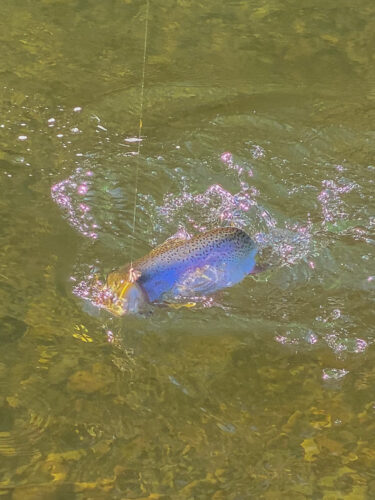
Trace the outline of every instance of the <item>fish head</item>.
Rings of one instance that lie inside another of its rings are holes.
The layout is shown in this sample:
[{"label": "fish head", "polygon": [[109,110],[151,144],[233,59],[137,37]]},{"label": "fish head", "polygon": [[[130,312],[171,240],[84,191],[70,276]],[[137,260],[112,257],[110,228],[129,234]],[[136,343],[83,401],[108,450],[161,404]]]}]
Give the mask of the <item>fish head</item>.
[{"label": "fish head", "polygon": [[107,276],[106,288],[109,292],[108,296],[101,306],[117,316],[122,316],[128,314],[137,314],[143,309],[148,302],[147,296],[141,285],[136,281],[130,281],[124,273],[114,271]]}]

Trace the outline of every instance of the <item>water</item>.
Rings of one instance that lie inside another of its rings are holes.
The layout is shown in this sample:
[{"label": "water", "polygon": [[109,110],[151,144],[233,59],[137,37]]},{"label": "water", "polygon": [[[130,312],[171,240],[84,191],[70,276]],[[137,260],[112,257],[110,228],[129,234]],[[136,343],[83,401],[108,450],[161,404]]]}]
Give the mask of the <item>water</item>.
[{"label": "water", "polygon": [[[138,1],[43,0],[35,3],[3,0],[1,21],[0,183],[1,244],[0,295],[0,495],[10,499],[158,498],[207,499],[361,499],[375,496],[374,363],[374,81],[374,4],[368,0],[356,4],[313,1],[308,7],[276,0],[262,2],[151,2],[150,9],[141,154],[136,156],[146,4]],[[257,239],[264,272],[194,308],[176,310],[159,308],[149,318],[113,318],[91,305],[90,275],[104,274],[130,260],[135,173],[139,172],[134,258],[138,258],[175,233],[191,235],[212,227],[236,224]]]}]

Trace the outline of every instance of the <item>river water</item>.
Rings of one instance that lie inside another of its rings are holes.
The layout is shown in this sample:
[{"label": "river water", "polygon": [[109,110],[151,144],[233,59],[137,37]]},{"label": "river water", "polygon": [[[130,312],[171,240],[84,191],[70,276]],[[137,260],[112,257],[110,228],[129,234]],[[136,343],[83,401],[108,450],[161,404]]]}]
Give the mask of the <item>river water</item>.
[{"label": "river water", "polygon": [[[7,499],[208,499],[217,500],[278,499],[362,499],[375,497],[374,239],[375,119],[375,7],[371,0],[312,2],[180,0],[147,3],[143,0],[41,0],[37,2],[3,0],[1,17],[0,186],[1,245],[0,286],[0,497]],[[192,308],[157,308],[150,316],[116,318],[92,306],[90,279],[137,258],[176,233],[191,236],[210,228],[229,225],[243,228],[257,241],[262,272]],[[143,62],[145,71],[142,138],[138,140]],[[131,233],[135,198],[137,207],[134,238]],[[147,52],[143,60],[146,20]]]}]

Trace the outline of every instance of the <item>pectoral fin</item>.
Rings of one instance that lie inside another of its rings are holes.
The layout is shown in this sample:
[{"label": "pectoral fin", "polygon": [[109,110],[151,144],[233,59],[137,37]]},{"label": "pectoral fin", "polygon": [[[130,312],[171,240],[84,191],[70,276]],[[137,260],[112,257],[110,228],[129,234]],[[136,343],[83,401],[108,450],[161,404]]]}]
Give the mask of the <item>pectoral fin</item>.
[{"label": "pectoral fin", "polygon": [[187,308],[191,308],[195,306],[196,304],[195,302],[181,303],[170,303],[166,302],[165,304],[169,307],[173,309],[180,309],[184,307]]}]

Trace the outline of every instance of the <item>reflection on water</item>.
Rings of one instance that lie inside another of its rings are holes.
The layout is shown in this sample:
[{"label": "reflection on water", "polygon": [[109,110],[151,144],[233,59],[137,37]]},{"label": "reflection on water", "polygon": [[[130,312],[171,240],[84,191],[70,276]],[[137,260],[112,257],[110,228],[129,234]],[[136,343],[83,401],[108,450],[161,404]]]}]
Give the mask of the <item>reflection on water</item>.
[{"label": "reflection on water", "polygon": [[[141,155],[136,155],[145,5],[137,1],[92,2],[42,0],[34,5],[5,0],[0,21],[4,49],[0,62],[3,79],[0,106],[0,213],[1,219],[0,306],[0,495],[10,499],[53,498],[210,498],[214,499],[281,498],[372,498],[374,494],[374,301],[374,132],[373,2],[362,0],[356,7],[315,0],[308,8],[280,2],[164,2],[150,5],[149,34]],[[157,308],[145,317],[115,318],[95,306],[96,278],[104,279],[109,271],[143,255],[171,236],[190,237],[215,226],[241,226],[259,245],[261,272],[191,308]],[[139,169],[136,234],[132,237],[135,168]]]}]

